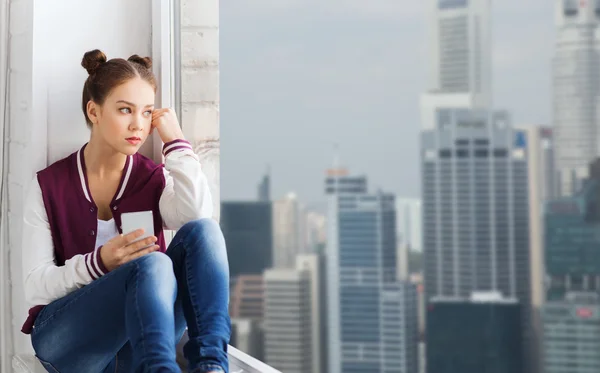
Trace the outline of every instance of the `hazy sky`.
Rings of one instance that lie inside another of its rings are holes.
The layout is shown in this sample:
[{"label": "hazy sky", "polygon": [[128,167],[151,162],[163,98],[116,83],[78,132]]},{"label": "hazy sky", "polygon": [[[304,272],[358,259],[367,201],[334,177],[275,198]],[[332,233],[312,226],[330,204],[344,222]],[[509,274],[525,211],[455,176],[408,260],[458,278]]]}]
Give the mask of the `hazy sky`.
[{"label": "hazy sky", "polygon": [[[333,163],[333,143],[340,143],[340,160],[352,173],[369,175],[369,186],[407,197],[420,196],[418,147],[420,122],[419,97],[428,87],[426,18],[424,0],[235,0],[221,2],[221,191],[223,200],[255,199],[257,184],[267,165],[271,166],[273,199],[294,190],[302,201],[309,203],[322,201],[324,170]],[[493,87],[495,108],[509,109],[516,123],[551,124],[551,62],[554,38],[553,6],[548,0],[494,0],[493,19]]]}]

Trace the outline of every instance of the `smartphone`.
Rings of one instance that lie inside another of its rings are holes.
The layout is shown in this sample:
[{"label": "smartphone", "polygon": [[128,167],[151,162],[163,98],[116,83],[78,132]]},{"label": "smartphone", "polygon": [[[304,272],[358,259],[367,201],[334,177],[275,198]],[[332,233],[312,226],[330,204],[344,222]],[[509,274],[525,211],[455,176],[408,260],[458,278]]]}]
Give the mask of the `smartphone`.
[{"label": "smartphone", "polygon": [[152,211],[142,211],[138,212],[123,213],[121,216],[121,226],[123,234],[127,234],[132,232],[143,227],[144,233],[137,241],[153,235],[155,234],[154,229],[154,224],[153,215]]}]

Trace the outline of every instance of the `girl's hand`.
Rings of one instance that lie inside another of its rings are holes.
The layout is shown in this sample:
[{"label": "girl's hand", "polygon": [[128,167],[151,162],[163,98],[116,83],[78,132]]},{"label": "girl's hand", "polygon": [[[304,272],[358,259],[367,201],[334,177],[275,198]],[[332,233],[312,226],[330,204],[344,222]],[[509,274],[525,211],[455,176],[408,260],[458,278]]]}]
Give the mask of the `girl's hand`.
[{"label": "girl's hand", "polygon": [[[110,271],[111,271],[128,262],[144,255],[159,250],[159,245],[153,245],[158,239],[154,236],[148,237],[135,243],[134,241],[143,235],[143,229],[139,229],[127,234],[114,237],[101,247],[100,252],[100,256],[105,267]],[[143,248],[149,245],[151,247]]]},{"label": "girl's hand", "polygon": [[184,139],[184,136],[178,121],[175,111],[171,108],[153,109],[152,116],[151,129],[150,134],[156,128],[162,141],[166,143],[179,139]]}]

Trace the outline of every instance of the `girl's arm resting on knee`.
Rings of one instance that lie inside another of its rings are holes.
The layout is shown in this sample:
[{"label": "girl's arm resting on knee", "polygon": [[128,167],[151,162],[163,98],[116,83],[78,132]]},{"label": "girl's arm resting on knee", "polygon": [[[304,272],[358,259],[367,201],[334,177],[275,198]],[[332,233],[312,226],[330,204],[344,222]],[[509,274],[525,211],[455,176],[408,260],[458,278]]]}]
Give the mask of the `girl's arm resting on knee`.
[{"label": "girl's arm resting on knee", "polygon": [[175,140],[164,145],[163,150],[165,157],[165,186],[159,202],[160,212],[166,228],[171,229],[178,229],[189,221],[213,217],[213,204],[208,182],[198,158],[187,140]]},{"label": "girl's arm resting on knee", "polygon": [[32,305],[46,305],[89,283],[105,274],[99,255],[99,248],[85,255],[76,255],[66,261],[63,266],[56,266],[54,248],[51,231],[38,180],[35,177],[31,184],[25,203],[23,226],[22,259],[25,299]]}]

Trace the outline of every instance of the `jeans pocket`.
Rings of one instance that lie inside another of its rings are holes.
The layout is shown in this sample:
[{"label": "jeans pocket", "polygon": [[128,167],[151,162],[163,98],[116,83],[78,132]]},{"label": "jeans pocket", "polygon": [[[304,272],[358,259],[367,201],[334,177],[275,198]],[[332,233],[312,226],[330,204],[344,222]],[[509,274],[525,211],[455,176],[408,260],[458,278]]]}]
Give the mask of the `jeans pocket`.
[{"label": "jeans pocket", "polygon": [[61,373],[49,362],[45,361],[41,359],[36,355],[36,357],[42,365],[48,372],[53,373]]}]

